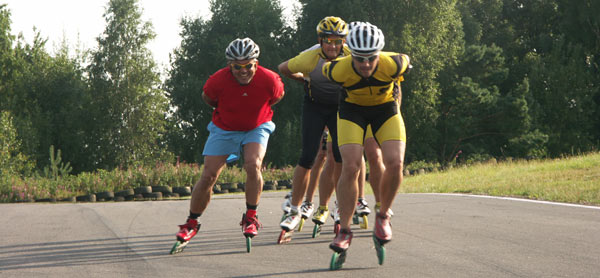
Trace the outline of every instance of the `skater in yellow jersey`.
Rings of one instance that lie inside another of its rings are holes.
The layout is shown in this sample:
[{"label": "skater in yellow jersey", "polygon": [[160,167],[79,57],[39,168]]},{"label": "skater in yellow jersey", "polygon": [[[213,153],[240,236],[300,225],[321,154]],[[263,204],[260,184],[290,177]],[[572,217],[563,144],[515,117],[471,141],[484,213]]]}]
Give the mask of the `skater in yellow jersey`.
[{"label": "skater in yellow jersey", "polygon": [[290,238],[291,232],[298,226],[302,219],[300,207],[308,186],[309,176],[315,160],[322,137],[323,131],[327,127],[333,139],[332,149],[335,160],[339,165],[338,172],[341,167],[341,158],[337,145],[337,112],[340,94],[343,89],[340,85],[330,81],[321,73],[323,64],[336,58],[347,56],[351,53],[344,43],[348,30],[347,23],[338,17],[328,16],[321,20],[316,27],[318,43],[302,52],[298,55],[280,64],[278,68],[281,74],[305,84],[305,95],[302,107],[302,153],[295,169],[292,184],[292,193],[290,209],[280,224],[282,231],[278,243],[287,242]]},{"label": "skater in yellow jersey", "polygon": [[338,127],[338,142],[342,159],[342,171],[337,187],[337,195],[340,212],[341,229],[330,245],[335,252],[330,266],[331,270],[340,268],[352,239],[350,226],[358,196],[358,180],[363,152],[364,136],[367,125],[371,126],[374,137],[381,147],[385,169],[381,177],[379,192],[381,207],[376,216],[373,235],[380,264],[382,264],[385,254],[384,244],[392,239],[389,211],[403,178],[402,174],[406,137],[403,120],[400,113],[397,99],[400,91],[399,85],[405,73],[410,69],[410,61],[408,55],[392,52],[383,52],[384,36],[379,28],[369,23],[361,22],[352,22],[347,40],[352,56],[334,60],[323,66],[323,76],[345,88],[339,106]]}]

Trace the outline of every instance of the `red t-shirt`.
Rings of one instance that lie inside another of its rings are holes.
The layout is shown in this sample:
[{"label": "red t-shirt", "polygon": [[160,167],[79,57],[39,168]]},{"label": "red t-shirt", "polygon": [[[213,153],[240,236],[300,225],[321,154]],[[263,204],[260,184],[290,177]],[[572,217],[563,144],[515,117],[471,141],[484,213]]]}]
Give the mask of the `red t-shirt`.
[{"label": "red t-shirt", "polygon": [[231,72],[230,66],[221,69],[209,77],[203,88],[204,94],[213,100],[217,101],[217,106],[213,112],[212,121],[215,125],[222,129],[230,131],[248,131],[253,129],[266,122],[271,121],[273,114],[270,104],[272,100],[280,98],[284,92],[284,86],[280,76],[276,73],[259,65],[258,66],[255,75],[249,84],[245,85],[240,85]]}]

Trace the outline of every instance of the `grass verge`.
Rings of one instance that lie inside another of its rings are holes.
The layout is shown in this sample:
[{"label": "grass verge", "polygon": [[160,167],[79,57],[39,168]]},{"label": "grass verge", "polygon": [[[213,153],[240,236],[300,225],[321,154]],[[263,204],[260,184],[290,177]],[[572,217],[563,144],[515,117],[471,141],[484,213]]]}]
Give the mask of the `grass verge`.
[{"label": "grass verge", "polygon": [[479,164],[456,168],[441,172],[433,172],[422,175],[409,176],[405,178],[398,192],[405,193],[462,193],[497,196],[513,197],[569,203],[600,206],[600,153],[592,153],[579,156],[548,160],[519,161]]}]

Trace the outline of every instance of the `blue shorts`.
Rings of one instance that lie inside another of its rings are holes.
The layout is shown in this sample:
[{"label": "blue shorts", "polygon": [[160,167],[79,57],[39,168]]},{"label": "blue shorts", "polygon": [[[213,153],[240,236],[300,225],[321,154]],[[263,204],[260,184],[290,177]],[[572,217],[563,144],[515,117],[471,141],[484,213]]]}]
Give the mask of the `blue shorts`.
[{"label": "blue shorts", "polygon": [[232,162],[239,159],[243,145],[250,143],[259,143],[266,149],[267,147],[269,136],[275,129],[275,124],[271,121],[264,123],[252,130],[248,131],[230,131],[224,130],[218,127],[211,121],[207,127],[210,134],[205,144],[203,152],[203,156],[217,156],[228,155],[227,162]]}]

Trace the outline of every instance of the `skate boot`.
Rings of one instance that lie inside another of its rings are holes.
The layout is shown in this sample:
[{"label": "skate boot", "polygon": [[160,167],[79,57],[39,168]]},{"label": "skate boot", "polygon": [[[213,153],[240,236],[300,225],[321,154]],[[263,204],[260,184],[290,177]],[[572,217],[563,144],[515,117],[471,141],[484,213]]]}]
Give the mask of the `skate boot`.
[{"label": "skate boot", "polygon": [[294,230],[298,225],[301,219],[302,218],[300,213],[299,212],[295,210],[291,210],[286,216],[284,220],[280,223],[280,228],[281,226],[282,230],[278,239],[278,244],[286,243],[290,241]]},{"label": "skate boot", "polygon": [[301,206],[300,209],[301,214],[301,218],[300,222],[298,226],[298,231],[302,231],[303,225],[304,227],[305,220],[311,217],[313,213],[314,209],[313,204],[310,202],[304,201]]},{"label": "skate boot", "polygon": [[334,203],[334,207],[331,212],[331,216],[334,221],[334,234],[337,235],[340,229],[340,218],[339,209],[337,205],[337,201],[335,202]]},{"label": "skate boot", "polygon": [[327,207],[319,207],[316,212],[313,216],[312,220],[315,225],[313,231],[312,238],[317,238],[320,234],[322,225],[324,225],[329,214],[329,211]]},{"label": "skate boot", "polygon": [[[381,204],[380,203],[376,203],[375,208],[375,212],[377,213],[381,212],[380,211]],[[391,216],[395,215],[394,214],[391,208],[388,209],[388,214]]]},{"label": "skate boot", "polygon": [[194,237],[197,233],[201,225],[200,225],[196,219],[188,219],[185,224],[179,225],[180,231],[176,234],[177,240],[171,249],[170,254],[175,254],[183,251],[189,242],[190,239]]},{"label": "skate boot", "polygon": [[345,261],[347,249],[349,248],[353,235],[353,233],[349,230],[343,229],[337,234],[333,241],[329,246],[334,252],[331,259],[330,264],[330,270],[335,270],[340,269]]},{"label": "skate boot", "polygon": [[356,206],[355,211],[353,218],[353,223],[355,224],[359,224],[362,230],[363,229],[368,229],[368,216],[371,212],[365,199],[359,199]]},{"label": "skate boot", "polygon": [[244,213],[241,220],[240,224],[242,227],[243,235],[245,236],[246,240],[247,252],[249,253],[251,249],[251,239],[255,236],[257,235],[257,230],[262,227],[262,225],[258,220],[256,215],[253,217],[247,217],[246,213]]},{"label": "skate boot", "polygon": [[391,217],[388,213],[376,213],[376,220],[373,235],[373,239],[375,247],[377,254],[379,264],[382,265],[384,261],[385,257],[385,249],[384,244],[392,240]]},{"label": "skate boot", "polygon": [[291,208],[291,204],[292,192],[288,192],[285,196],[284,202],[282,204],[283,215],[281,219],[281,221],[283,221],[288,213],[289,213]]}]

